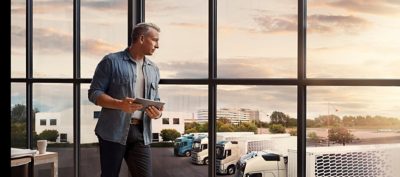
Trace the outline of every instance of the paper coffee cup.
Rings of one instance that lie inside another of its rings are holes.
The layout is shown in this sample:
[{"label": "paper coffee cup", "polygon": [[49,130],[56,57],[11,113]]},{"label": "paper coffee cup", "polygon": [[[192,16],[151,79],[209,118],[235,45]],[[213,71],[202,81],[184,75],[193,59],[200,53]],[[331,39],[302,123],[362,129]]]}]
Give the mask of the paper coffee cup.
[{"label": "paper coffee cup", "polygon": [[38,140],[37,143],[37,148],[39,152],[39,154],[43,154],[46,153],[47,145],[47,140]]}]

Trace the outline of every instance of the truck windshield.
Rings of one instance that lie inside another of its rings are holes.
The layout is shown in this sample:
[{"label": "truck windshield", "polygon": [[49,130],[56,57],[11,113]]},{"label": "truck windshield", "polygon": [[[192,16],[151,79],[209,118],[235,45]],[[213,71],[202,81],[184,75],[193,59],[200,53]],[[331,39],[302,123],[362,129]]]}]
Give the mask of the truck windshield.
[{"label": "truck windshield", "polygon": [[194,142],[192,147],[193,149],[193,151],[198,152],[202,150],[200,142]]},{"label": "truck windshield", "polygon": [[216,158],[222,160],[220,159],[224,159],[225,158],[224,147],[216,147]]},{"label": "truck windshield", "polygon": [[181,139],[180,141],[179,139],[175,141],[174,146],[175,147],[179,147],[181,144]]}]

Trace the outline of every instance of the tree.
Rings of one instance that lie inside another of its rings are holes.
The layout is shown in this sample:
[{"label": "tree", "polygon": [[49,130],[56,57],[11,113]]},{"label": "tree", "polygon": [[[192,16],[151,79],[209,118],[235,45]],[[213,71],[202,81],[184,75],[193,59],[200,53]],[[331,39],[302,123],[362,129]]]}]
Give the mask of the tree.
[{"label": "tree", "polygon": [[339,117],[335,115],[321,115],[316,118],[315,117],[315,122],[317,126],[321,127],[322,126],[329,126],[327,127],[334,126],[339,126],[341,124],[341,120],[340,117]]},{"label": "tree", "polygon": [[18,122],[20,123],[24,123],[26,120],[26,106],[21,104],[17,104],[12,108],[11,113],[11,122],[14,123]]},{"label": "tree", "polygon": [[195,122],[190,122],[192,123],[186,123],[184,124],[185,128],[184,126],[185,130],[184,133],[188,134],[189,133],[199,132],[197,131],[199,130],[201,125],[199,123]]},{"label": "tree", "polygon": [[[26,106],[22,104],[17,104],[12,107],[11,112],[11,147],[25,148],[26,146],[27,141],[26,136],[27,136],[26,129]],[[40,111],[37,108],[32,112],[35,113]],[[36,114],[34,113],[32,118],[34,123],[34,115]]]},{"label": "tree", "polygon": [[289,130],[290,137],[291,136],[297,136],[297,128],[293,128]]},{"label": "tree", "polygon": [[310,141],[315,142],[319,142],[320,138],[320,137],[317,136],[316,132],[310,132],[309,134],[308,132],[308,136],[310,140]]},{"label": "tree", "polygon": [[38,135],[38,139],[41,139],[55,142],[57,139],[59,135],[58,131],[56,130],[47,130],[47,129],[43,131]]},{"label": "tree", "polygon": [[179,132],[177,130],[173,129],[165,129],[161,130],[160,136],[162,137],[163,141],[172,141],[181,136]]},{"label": "tree", "polygon": [[346,143],[353,142],[351,141],[355,138],[353,134],[351,134],[349,130],[344,127],[334,127],[328,130],[328,140],[343,144],[344,147]]},{"label": "tree", "polygon": [[269,131],[274,134],[277,133],[285,133],[286,131],[284,126],[280,124],[270,124]]},{"label": "tree", "polygon": [[220,126],[217,131],[220,132],[234,132],[235,128],[230,124],[224,124]]},{"label": "tree", "polygon": [[287,115],[282,112],[275,111],[271,114],[270,118],[271,120],[271,124],[279,124],[283,125],[287,127],[288,125],[289,119],[290,119],[289,115]]},{"label": "tree", "polygon": [[254,123],[245,122],[241,123],[237,128],[236,131],[247,132],[252,132],[257,133],[257,129],[258,130],[256,125]]}]

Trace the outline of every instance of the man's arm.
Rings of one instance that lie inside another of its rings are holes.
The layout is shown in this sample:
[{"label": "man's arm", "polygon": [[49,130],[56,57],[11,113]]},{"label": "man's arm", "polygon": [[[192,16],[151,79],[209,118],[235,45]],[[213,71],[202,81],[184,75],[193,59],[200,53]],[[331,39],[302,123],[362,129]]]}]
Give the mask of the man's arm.
[{"label": "man's arm", "polygon": [[102,107],[121,110],[125,112],[130,113],[134,112],[134,111],[142,109],[143,105],[134,103],[134,102],[135,99],[127,97],[122,100],[116,99],[104,93],[102,93],[97,97],[97,101],[96,104]]}]

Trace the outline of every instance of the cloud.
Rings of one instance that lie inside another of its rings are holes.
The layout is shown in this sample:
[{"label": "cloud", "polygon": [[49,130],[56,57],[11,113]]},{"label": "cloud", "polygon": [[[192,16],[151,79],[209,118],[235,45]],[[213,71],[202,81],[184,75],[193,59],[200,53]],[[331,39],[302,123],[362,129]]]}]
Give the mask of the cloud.
[{"label": "cloud", "polygon": [[328,2],[326,4],[331,7],[343,9],[347,10],[351,12],[358,12],[371,14],[382,15],[387,15],[398,14],[400,10],[399,5],[400,7],[400,4],[398,0],[386,0],[381,1],[371,0],[338,0],[334,1]]},{"label": "cloud", "polygon": [[108,11],[119,11],[124,10],[122,11],[127,11],[127,1],[123,0],[114,0],[110,1],[84,1],[81,3],[81,7],[84,8],[89,8],[94,10],[103,11],[101,12]]},{"label": "cloud", "polygon": [[73,38],[71,33],[64,32],[54,28],[34,28],[33,31],[33,46],[35,51],[39,51],[50,55],[58,53],[63,52],[71,53],[73,50]]},{"label": "cloud", "polygon": [[86,54],[94,55],[96,56],[103,55],[108,52],[114,52],[122,49],[125,46],[118,45],[114,45],[102,40],[96,39],[86,39],[81,42],[81,51],[85,53]]},{"label": "cloud", "polygon": [[25,28],[24,28],[17,26],[13,25],[12,27],[11,25],[11,44],[12,48],[17,47],[24,47],[25,49],[25,38],[26,32]]},{"label": "cloud", "polygon": [[14,15],[21,15],[26,13],[25,4],[25,2],[19,2],[11,1],[11,14]]},{"label": "cloud", "polygon": [[146,1],[146,11],[148,11],[152,13],[163,14],[167,14],[173,11],[175,11],[179,9],[183,8],[182,3],[178,5],[173,5],[173,4],[178,2],[174,1],[168,1],[162,0],[158,0],[156,1]]},{"label": "cloud", "polygon": [[[331,33],[336,32],[357,33],[365,29],[369,25],[368,21],[362,18],[354,16],[334,15],[330,15],[314,14],[307,17],[308,26],[307,27],[307,32],[314,33]],[[274,17],[269,16],[255,17],[254,19],[261,29],[258,32],[267,33],[280,33],[297,32],[297,15],[282,15],[284,16]],[[254,28],[253,30],[247,30],[250,32],[257,32]]]},{"label": "cloud", "polygon": [[[291,78],[296,77],[296,67],[297,60],[294,58],[252,58],[242,58],[220,59],[218,61],[218,77],[225,78],[269,78],[273,77],[284,78]],[[162,62],[158,63],[162,73],[168,73],[167,77],[180,78],[208,78],[208,64],[201,62],[185,61],[187,62],[171,61],[173,62]]]},{"label": "cloud", "polygon": [[[49,55],[53,54],[66,53],[71,53],[73,50],[73,37],[71,33],[62,32],[56,29],[52,28],[34,28],[33,35],[34,50],[41,53],[45,53]],[[123,48],[123,46],[111,44],[106,41],[99,39],[81,39],[81,52],[85,54],[98,56],[111,51],[115,51]],[[21,27],[17,26],[11,26],[12,48],[25,48],[25,29]]]},{"label": "cloud", "polygon": [[267,33],[286,32],[296,32],[297,30],[297,16],[293,15],[288,15],[290,16],[285,16],[273,17],[269,16],[255,17],[254,19],[261,29],[261,32]]},{"label": "cloud", "polygon": [[208,28],[208,24],[204,24],[190,23],[181,22],[183,23],[177,23],[173,22],[175,23],[171,23],[171,26],[174,26],[183,28],[198,29],[206,29]]},{"label": "cloud", "polygon": [[313,33],[325,33],[342,32],[354,34],[354,33],[358,33],[360,31],[364,31],[366,27],[368,27],[370,23],[366,20],[362,18],[353,16],[330,15],[310,15],[312,16],[308,16],[308,22],[307,31]]}]

